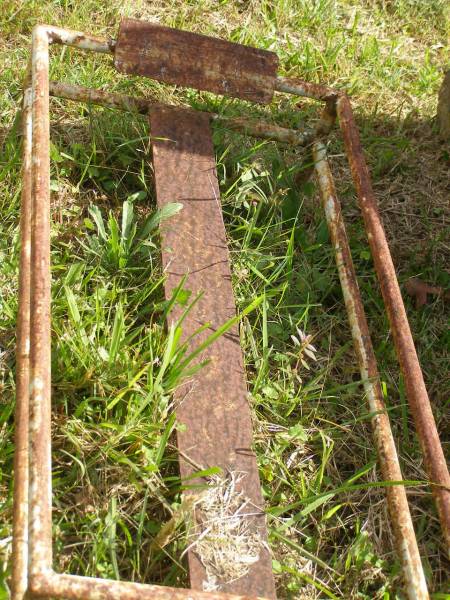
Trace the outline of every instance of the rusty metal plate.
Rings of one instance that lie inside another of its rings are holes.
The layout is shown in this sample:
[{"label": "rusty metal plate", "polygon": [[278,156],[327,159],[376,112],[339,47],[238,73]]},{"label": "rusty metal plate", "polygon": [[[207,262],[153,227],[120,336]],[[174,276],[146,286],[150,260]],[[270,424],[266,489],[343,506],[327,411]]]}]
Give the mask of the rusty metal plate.
[{"label": "rusty metal plate", "polygon": [[[183,323],[183,337],[187,340],[201,325],[210,324],[207,330],[193,341],[192,348],[229,319],[235,315],[235,303],[232,289],[228,250],[220,200],[208,114],[179,108],[156,106],[150,112],[154,172],[158,205],[162,207],[169,202],[182,202],[183,208],[161,231],[163,265],[167,276],[165,297],[170,298],[174,289],[187,273],[186,288],[192,292],[191,298],[202,292],[202,296]],[[245,474],[239,486],[251,501],[249,521],[251,529],[258,531],[264,542],[267,538],[265,518],[259,510],[263,505],[256,459],[252,447],[252,426],[243,360],[237,326],[213,342],[200,358],[211,361],[175,392],[177,420],[186,427],[177,433],[181,476],[186,477],[199,470],[191,465],[200,465],[204,468],[220,466],[225,474],[231,472]],[[249,574],[221,587],[221,591],[275,598],[270,554],[264,547],[258,561],[250,567]],[[206,571],[194,550],[187,554],[192,589],[202,589]],[[182,308],[177,307],[171,315],[172,320],[181,316]]]},{"label": "rusty metal plate", "polygon": [[275,53],[229,42],[223,40],[133,19],[124,19],[121,23],[115,51],[115,65],[118,70],[126,73],[146,76],[160,81],[261,103],[268,103],[272,100],[279,59]]}]

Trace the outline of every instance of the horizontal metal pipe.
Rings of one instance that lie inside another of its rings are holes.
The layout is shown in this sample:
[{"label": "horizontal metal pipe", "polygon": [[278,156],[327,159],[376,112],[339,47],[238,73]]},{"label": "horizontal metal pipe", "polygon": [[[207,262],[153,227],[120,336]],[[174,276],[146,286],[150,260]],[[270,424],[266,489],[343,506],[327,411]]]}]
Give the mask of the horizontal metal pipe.
[{"label": "horizontal metal pipe", "polygon": [[56,81],[50,81],[50,95],[54,97],[58,97],[74,101],[90,103],[115,109],[143,114],[147,114],[150,106],[154,104],[151,100],[95,89],[85,87],[79,85]]},{"label": "horizontal metal pipe", "polygon": [[290,78],[278,76],[275,81],[275,90],[282,92],[323,101],[337,99],[342,93],[329,87],[295,78]]},{"label": "horizontal metal pipe", "polygon": [[129,582],[51,573],[34,578],[31,591],[33,597],[62,599],[67,600],[115,600],[119,598],[123,600],[265,600],[260,598],[217,592],[205,592],[188,589],[167,587]]},{"label": "horizontal metal pipe", "polygon": [[275,89],[278,91],[300,96],[312,98],[326,103],[319,120],[314,127],[312,138],[328,136],[334,126],[336,118],[336,100],[341,93],[328,87],[298,79],[281,77],[276,78]]},{"label": "horizontal metal pipe", "polygon": [[[73,84],[52,81],[50,85],[50,95],[80,102],[86,102],[121,110],[147,114],[150,107],[159,103],[143,98],[139,98],[85,87]],[[314,134],[312,130],[300,131],[262,122],[250,120],[244,117],[226,117],[210,112],[212,120],[220,123],[229,128],[250,136],[267,139],[294,145],[304,145],[312,141]]]},{"label": "horizontal metal pipe", "polygon": [[[342,214],[324,144],[318,140],[312,147],[314,162],[331,240],[334,250],[337,267],[362,381],[370,412],[373,416],[371,420],[381,473],[383,480],[397,482],[403,479],[389,419],[383,399],[376,359],[360,293]],[[410,600],[427,600],[429,597],[405,490],[402,485],[393,485],[386,488],[387,501],[398,554],[401,561],[406,591]]]},{"label": "horizontal metal pipe", "polygon": [[77,48],[83,50],[109,54],[114,52],[115,44],[115,40],[109,40],[86,34],[82,32],[72,30],[49,25],[38,25],[35,29],[39,28],[41,31],[46,33],[49,44],[60,44]]},{"label": "horizontal metal pipe", "polygon": [[337,102],[337,110],[344,141],[368,237],[370,247],[391,327],[394,342],[405,384],[407,396],[419,439],[425,459],[425,463],[436,502],[441,523],[447,552],[450,557],[450,477],[418,359],[389,248],[372,187],[351,105],[347,97],[340,97]]},{"label": "horizontal metal pipe", "polygon": [[306,128],[302,131],[282,127],[274,124],[270,124],[260,121],[256,121],[250,120],[244,117],[225,117],[221,115],[213,114],[211,116],[212,120],[221,123],[226,127],[239,132],[253,137],[271,140],[292,145],[305,145],[311,143],[314,138],[314,131]]}]

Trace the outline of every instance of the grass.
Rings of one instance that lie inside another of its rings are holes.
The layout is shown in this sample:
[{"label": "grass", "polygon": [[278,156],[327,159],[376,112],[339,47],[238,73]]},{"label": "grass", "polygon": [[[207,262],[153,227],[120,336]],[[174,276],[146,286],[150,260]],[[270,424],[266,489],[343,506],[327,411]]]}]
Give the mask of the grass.
[{"label": "grass", "polygon": [[[52,122],[53,458],[55,568],[75,573],[176,585],[186,585],[185,533],[188,510],[182,499],[173,434],[178,425],[172,415],[172,392],[192,365],[184,347],[177,344],[178,329],[166,330],[166,317],[174,301],[189,305],[187,281],[172,302],[165,301],[156,224],[171,215],[157,213],[152,188],[147,119],[52,99]],[[250,139],[217,127],[214,134],[219,181],[232,261],[233,279],[254,419],[255,445],[267,510],[274,571],[280,598],[402,598],[398,561],[393,550],[385,503],[339,284],[315,182],[306,178],[310,158],[306,152]],[[0,219],[0,449],[3,458],[0,483],[0,597],[5,596],[10,565],[12,437],[14,398],[14,334],[17,305],[18,229],[20,185],[20,146],[16,117],[33,24],[45,22],[115,37],[120,14],[140,17],[277,51],[283,73],[345,89],[354,97],[359,124],[401,284],[413,275],[448,288],[448,147],[437,141],[434,119],[441,70],[449,61],[449,23],[445,0],[343,1],[318,0],[121,2],[8,0],[0,17],[1,106]],[[332,135],[330,152],[398,447],[419,542],[430,589],[437,600],[448,593],[449,570],[443,554],[436,513],[427,487],[416,483],[426,479],[351,182],[339,136]],[[259,114],[286,126],[317,118],[315,105],[278,95],[272,107],[258,108],[115,73],[109,58],[54,47],[52,51],[52,78],[233,114]],[[418,311],[407,297],[407,308],[439,428],[443,434],[448,416],[448,310],[441,298]],[[296,329],[300,328],[316,348],[313,358],[307,353]]]}]

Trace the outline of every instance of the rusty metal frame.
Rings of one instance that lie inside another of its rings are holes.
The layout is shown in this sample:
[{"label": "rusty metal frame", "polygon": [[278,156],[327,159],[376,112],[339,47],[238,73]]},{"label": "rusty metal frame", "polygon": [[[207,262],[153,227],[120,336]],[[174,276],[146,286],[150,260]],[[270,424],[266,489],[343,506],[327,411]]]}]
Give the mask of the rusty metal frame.
[{"label": "rusty metal frame", "polygon": [[[23,105],[23,168],[18,322],[17,327],[17,383],[16,390],[12,583],[12,599],[35,598],[97,599],[134,598],[217,600],[244,600],[244,596],[107,580],[54,573],[52,569],[50,394],[50,278],[49,95],[143,113],[148,111],[150,101],[57,82],[49,82],[49,45],[55,43],[106,54],[114,54],[115,42],[51,26],[38,26],[33,30],[31,61],[24,88]],[[339,202],[336,193],[323,139],[331,130],[338,116],[376,270],[390,322],[395,346],[442,527],[445,547],[450,548],[450,479],[413,341],[389,249],[377,207],[350,102],[345,94],[323,86],[289,78],[276,77],[275,90],[324,102],[325,108],[314,129],[295,130],[246,120],[211,116],[222,121],[224,125],[248,134],[287,143],[311,146],[318,180],[362,379],[372,419],[376,447],[383,478],[392,484],[386,488],[386,495],[407,595],[411,600],[429,598],[393,436],[383,400],[375,357],[363,308]]]}]

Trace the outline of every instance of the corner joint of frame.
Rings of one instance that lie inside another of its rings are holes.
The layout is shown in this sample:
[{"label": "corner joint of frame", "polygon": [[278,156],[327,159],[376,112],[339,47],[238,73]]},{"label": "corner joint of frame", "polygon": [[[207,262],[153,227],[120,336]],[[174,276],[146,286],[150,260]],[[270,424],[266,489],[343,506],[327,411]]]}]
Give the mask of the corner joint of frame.
[{"label": "corner joint of frame", "polygon": [[49,26],[47,25],[42,24],[38,24],[33,27],[32,34],[33,39],[36,39],[46,37],[49,42],[50,43],[52,42],[51,41],[49,33]]},{"label": "corner joint of frame", "polygon": [[34,597],[41,597],[44,595],[48,595],[49,589],[56,574],[51,568],[43,568],[29,575],[28,586],[28,593],[27,597],[31,598]]}]

